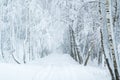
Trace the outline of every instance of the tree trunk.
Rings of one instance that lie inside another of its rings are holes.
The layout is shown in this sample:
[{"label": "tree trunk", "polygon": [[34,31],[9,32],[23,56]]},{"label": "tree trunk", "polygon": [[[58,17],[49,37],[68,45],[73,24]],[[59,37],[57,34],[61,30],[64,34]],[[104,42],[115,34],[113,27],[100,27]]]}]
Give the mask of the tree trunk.
[{"label": "tree trunk", "polygon": [[79,52],[77,46],[75,39],[74,31],[73,30],[71,26],[69,26],[70,38],[71,51],[71,55],[73,58],[74,59],[80,63],[81,65],[83,62],[83,61],[82,57]]},{"label": "tree trunk", "polygon": [[114,71],[116,80],[120,80],[119,78],[118,67],[116,59],[116,58],[115,54],[116,56],[115,49],[115,43],[114,39],[113,28],[112,16],[111,12],[112,14],[111,9],[111,0],[106,0],[106,11],[107,25],[108,36],[110,48],[111,51],[110,51],[112,55],[113,61]]},{"label": "tree trunk", "polygon": [[21,63],[15,58],[15,57],[12,52],[12,56],[15,62],[19,64]]},{"label": "tree trunk", "polygon": [[86,66],[90,57],[92,49],[94,48],[93,42],[91,42],[91,46],[88,51],[87,53],[88,55],[85,61],[84,66]]},{"label": "tree trunk", "polygon": [[2,30],[0,36],[1,34],[1,53],[3,60],[5,56],[4,57],[3,48],[3,40],[2,39],[3,37],[2,33],[3,35]]},{"label": "tree trunk", "polygon": [[106,62],[108,69],[112,78],[112,80],[115,80],[113,71],[112,70],[109,62],[107,58],[105,52],[104,47],[103,43],[104,45],[103,40],[103,34],[101,29],[100,28],[101,40],[101,50],[104,56],[104,58]]}]

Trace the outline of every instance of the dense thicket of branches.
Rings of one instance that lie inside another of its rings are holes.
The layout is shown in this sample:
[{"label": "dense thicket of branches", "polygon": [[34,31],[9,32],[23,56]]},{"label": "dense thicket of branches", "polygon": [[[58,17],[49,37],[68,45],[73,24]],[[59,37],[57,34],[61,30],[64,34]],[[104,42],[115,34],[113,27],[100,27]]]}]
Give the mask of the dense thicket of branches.
[{"label": "dense thicket of branches", "polygon": [[105,66],[106,63],[111,75],[113,80],[120,80],[119,78],[120,74],[120,22],[120,1],[118,0],[85,0],[1,0],[0,3],[0,61],[3,62],[15,62],[19,64],[22,63],[26,63],[29,61],[43,57],[49,54],[53,51],[63,51],[63,53],[65,53],[69,54],[77,61],[81,64],[83,64],[86,66],[88,65]]}]

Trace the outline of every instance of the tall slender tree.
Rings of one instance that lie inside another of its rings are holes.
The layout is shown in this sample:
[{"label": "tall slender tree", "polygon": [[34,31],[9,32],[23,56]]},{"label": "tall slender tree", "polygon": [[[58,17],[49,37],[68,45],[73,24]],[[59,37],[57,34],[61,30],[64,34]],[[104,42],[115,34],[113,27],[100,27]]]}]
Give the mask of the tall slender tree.
[{"label": "tall slender tree", "polygon": [[112,12],[111,4],[111,0],[106,0],[106,14],[107,24],[106,22],[107,26],[108,35],[109,43],[110,51],[112,55],[113,60],[113,64],[114,68],[115,78],[116,80],[120,80],[119,78],[118,67],[117,61],[116,58],[116,51],[115,42],[113,30],[113,25]]}]

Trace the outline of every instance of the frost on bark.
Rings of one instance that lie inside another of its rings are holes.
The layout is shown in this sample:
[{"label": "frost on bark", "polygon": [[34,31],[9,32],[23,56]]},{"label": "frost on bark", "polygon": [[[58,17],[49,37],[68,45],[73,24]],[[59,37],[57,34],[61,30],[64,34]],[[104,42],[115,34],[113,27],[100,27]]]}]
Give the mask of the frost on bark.
[{"label": "frost on bark", "polygon": [[71,26],[69,26],[70,38],[71,51],[71,57],[73,57],[73,59],[74,59],[80,63],[81,65],[83,62],[82,56],[81,56],[79,51],[78,50],[77,44],[76,44],[74,32]]},{"label": "frost on bark", "polygon": [[89,49],[87,53],[88,54],[84,64],[84,66],[86,66],[90,57],[92,50],[94,47],[94,46],[93,44],[92,46],[93,42],[91,42],[91,47]]},{"label": "frost on bark", "polygon": [[12,57],[16,63],[20,64],[20,63],[15,57],[13,53],[12,52]]},{"label": "frost on bark", "polygon": [[109,42],[109,46],[111,51],[110,51],[112,55],[113,60],[113,64],[114,68],[115,78],[116,80],[120,80],[119,78],[118,67],[115,54],[116,54],[115,51],[115,45],[114,40],[113,27],[112,17],[111,12],[111,1],[110,0],[106,0],[106,12],[107,26],[108,36]]},{"label": "frost on bark", "polygon": [[101,29],[100,28],[101,41],[101,50],[104,56],[104,58],[106,62],[106,64],[109,70],[110,74],[112,78],[112,80],[114,80],[114,74],[111,67],[107,57],[106,56],[104,46],[103,37],[103,33]]}]

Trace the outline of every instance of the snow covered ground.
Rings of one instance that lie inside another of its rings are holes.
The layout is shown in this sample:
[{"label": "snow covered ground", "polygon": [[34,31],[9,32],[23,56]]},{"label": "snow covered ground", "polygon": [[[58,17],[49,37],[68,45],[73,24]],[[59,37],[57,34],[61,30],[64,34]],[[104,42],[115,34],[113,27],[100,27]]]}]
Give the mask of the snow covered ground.
[{"label": "snow covered ground", "polygon": [[67,54],[51,54],[46,57],[39,60],[34,61],[29,63],[29,64],[24,65],[8,64],[0,64],[0,80],[110,80],[110,77],[107,71],[103,69],[92,67],[85,67],[80,65],[76,62]]}]

